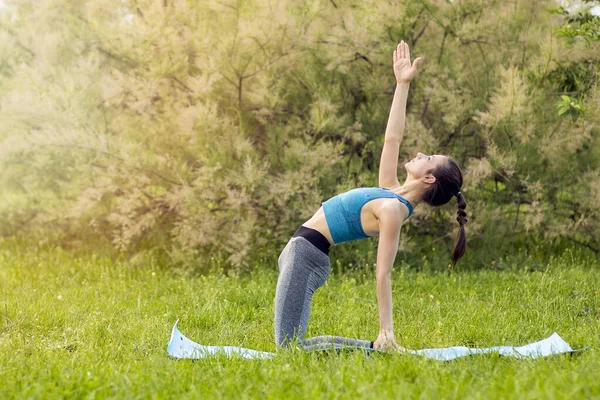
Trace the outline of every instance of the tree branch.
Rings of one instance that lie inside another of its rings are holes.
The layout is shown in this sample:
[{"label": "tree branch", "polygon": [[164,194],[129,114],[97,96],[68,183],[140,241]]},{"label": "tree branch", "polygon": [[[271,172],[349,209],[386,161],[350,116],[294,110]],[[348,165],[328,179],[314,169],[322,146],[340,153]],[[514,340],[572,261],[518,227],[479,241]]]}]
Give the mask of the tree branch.
[{"label": "tree branch", "polygon": [[448,28],[445,28],[441,46],[440,51],[438,58],[438,66],[441,62],[441,59],[443,55],[445,43],[448,32]]}]

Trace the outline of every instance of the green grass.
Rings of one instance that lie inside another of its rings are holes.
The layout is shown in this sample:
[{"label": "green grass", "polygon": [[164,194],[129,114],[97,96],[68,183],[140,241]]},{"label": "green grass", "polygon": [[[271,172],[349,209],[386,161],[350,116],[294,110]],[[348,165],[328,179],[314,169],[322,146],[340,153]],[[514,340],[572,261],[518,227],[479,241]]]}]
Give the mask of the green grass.
[{"label": "green grass", "polygon": [[[175,274],[162,265],[133,266],[98,256],[78,256],[64,251],[28,249],[3,243],[0,254],[0,398],[336,398],[600,398],[600,273],[595,267],[583,266],[566,256],[554,258],[544,271],[527,272],[527,266],[515,265],[506,270],[457,273],[416,272],[398,267],[393,271],[394,321],[400,344],[413,349],[457,345],[477,346],[520,345],[542,339],[556,331],[573,347],[593,346],[578,356],[559,355],[535,360],[520,360],[492,355],[481,355],[444,363],[411,356],[387,355],[365,356],[361,353],[307,354],[297,351],[280,352],[274,360],[252,360],[216,358],[195,361],[170,359],[166,353],[171,328],[178,317],[180,331],[200,344],[235,345],[273,352],[273,301],[277,276],[274,265],[242,277],[228,277],[215,272],[205,276]],[[371,271],[355,271],[344,276],[333,276],[315,295],[307,336],[330,334],[374,340],[379,329],[374,277]]]}]

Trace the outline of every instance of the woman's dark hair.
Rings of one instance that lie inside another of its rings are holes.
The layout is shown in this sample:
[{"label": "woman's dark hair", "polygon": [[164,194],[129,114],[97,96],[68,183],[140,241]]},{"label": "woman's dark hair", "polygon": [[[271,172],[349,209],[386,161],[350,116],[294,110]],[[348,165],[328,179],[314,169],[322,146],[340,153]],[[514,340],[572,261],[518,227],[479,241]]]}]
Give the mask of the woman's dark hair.
[{"label": "woman's dark hair", "polygon": [[423,201],[432,206],[440,206],[446,204],[455,196],[457,197],[457,220],[460,226],[458,235],[455,241],[451,257],[453,269],[457,262],[464,254],[466,249],[466,236],[464,226],[467,222],[465,209],[466,205],[465,199],[460,191],[463,183],[462,173],[458,164],[454,159],[448,157],[448,161],[438,166],[429,172],[437,179],[424,194]]}]

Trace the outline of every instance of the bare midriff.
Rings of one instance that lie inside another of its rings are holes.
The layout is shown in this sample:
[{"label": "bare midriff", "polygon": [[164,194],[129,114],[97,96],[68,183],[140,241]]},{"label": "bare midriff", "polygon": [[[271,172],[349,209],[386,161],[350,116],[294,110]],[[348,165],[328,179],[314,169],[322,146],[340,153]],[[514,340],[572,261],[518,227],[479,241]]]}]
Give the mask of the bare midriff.
[{"label": "bare midriff", "polygon": [[[379,236],[380,227],[379,223],[379,219],[377,216],[382,205],[391,202],[399,203],[397,199],[391,198],[379,198],[368,201],[362,208],[360,216],[362,228],[367,236]],[[326,237],[330,244],[333,245],[333,241],[325,216],[322,205],[318,210],[309,220],[302,224],[303,226],[317,230]]]}]

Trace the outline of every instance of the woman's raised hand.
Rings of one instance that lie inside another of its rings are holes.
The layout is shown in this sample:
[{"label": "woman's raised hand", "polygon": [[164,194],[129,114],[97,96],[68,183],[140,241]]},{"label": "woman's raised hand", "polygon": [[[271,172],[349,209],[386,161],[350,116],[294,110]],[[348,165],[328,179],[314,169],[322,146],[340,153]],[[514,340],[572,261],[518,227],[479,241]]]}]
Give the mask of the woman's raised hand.
[{"label": "woman's raised hand", "polygon": [[409,48],[407,43],[402,40],[398,45],[396,50],[394,50],[393,55],[393,67],[395,76],[398,83],[409,82],[414,76],[416,72],[418,64],[422,60],[422,56],[415,59],[412,66],[410,60],[410,53]]}]

